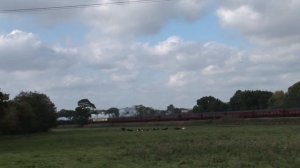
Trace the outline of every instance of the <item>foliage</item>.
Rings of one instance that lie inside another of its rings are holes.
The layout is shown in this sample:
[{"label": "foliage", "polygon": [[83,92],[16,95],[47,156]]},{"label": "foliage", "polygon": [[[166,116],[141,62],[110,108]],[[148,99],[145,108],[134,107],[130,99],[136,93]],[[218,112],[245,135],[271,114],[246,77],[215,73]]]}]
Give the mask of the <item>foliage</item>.
[{"label": "foliage", "polygon": [[7,102],[9,99],[9,95],[1,92],[0,90],[0,120],[5,114],[5,112],[7,108]]},{"label": "foliage", "polygon": [[8,101],[9,99],[9,95],[4,93],[0,91],[0,103],[3,103]]},{"label": "foliage", "polygon": [[193,112],[215,112],[226,111],[227,109],[227,105],[220,100],[212,96],[206,96],[197,100],[197,105],[193,108]]},{"label": "foliage", "polygon": [[167,114],[172,115],[180,115],[181,114],[181,110],[178,108],[176,108],[173,104],[169,104],[171,105],[167,106]]},{"label": "foliage", "polygon": [[119,117],[120,113],[119,115],[119,109],[118,108],[112,107],[113,108],[109,108],[109,109],[105,111],[105,114],[110,116],[111,118],[115,118]]},{"label": "foliage", "polygon": [[88,109],[80,107],[77,107],[75,110],[74,119],[73,117],[74,122],[81,126],[82,126],[88,123],[89,119],[91,116],[90,111]]},{"label": "foliage", "polygon": [[195,105],[192,110],[193,113],[199,113],[200,111],[199,107],[197,106],[199,105]]},{"label": "foliage", "polygon": [[73,110],[69,110],[63,109],[61,110],[57,113],[58,117],[65,117],[69,119],[70,120],[74,117],[75,111]]},{"label": "foliage", "polygon": [[77,104],[78,104],[78,107],[80,107],[84,109],[89,109],[87,110],[92,111],[96,109],[96,106],[87,99],[82,99],[80,100],[79,100]]},{"label": "foliage", "polygon": [[6,134],[10,134],[27,133],[36,132],[37,120],[36,114],[33,112],[32,108],[28,103],[24,102],[19,102],[21,103],[15,102],[10,102],[9,105],[9,113],[7,113],[1,125],[2,125],[2,132]]},{"label": "foliage", "polygon": [[268,104],[269,108],[273,109],[277,109],[282,108],[285,106],[285,93],[282,91],[277,91],[273,93],[273,94],[268,101]]},{"label": "foliage", "polygon": [[173,104],[169,104],[171,105],[167,106],[167,111],[170,112],[174,111],[175,107]]},{"label": "foliage", "polygon": [[81,126],[82,126],[88,123],[89,119],[90,118],[92,113],[95,111],[96,107],[96,106],[87,99],[82,99],[77,102],[78,106],[75,110],[74,119],[73,117],[74,122]]},{"label": "foliage", "polygon": [[54,104],[47,95],[41,93],[35,92],[22,92],[14,98],[14,102],[19,103],[27,103],[31,108],[31,110],[36,117],[35,119],[36,119],[33,132],[40,132],[47,131],[52,127],[56,125],[56,119],[57,117],[56,112],[56,108]]},{"label": "foliage", "polygon": [[272,92],[266,91],[259,91],[261,90],[252,91],[248,90],[244,91],[238,90],[230,100],[229,105],[230,103],[231,110],[248,110],[267,109],[268,107],[268,102],[271,97],[273,94]]},{"label": "foliage", "polygon": [[7,102],[9,99],[9,95],[4,93],[0,91],[0,134],[5,130],[6,130],[7,121],[9,121],[7,117],[8,113],[8,102]]},{"label": "foliage", "polygon": [[286,103],[287,107],[292,108],[299,108],[300,106],[300,81],[296,83],[288,88],[288,91],[286,95]]},{"label": "foliage", "polygon": [[156,110],[152,109],[154,108],[143,106],[145,105],[136,105],[135,108],[137,112],[137,116],[141,117],[154,116],[156,115]]},{"label": "foliage", "polygon": [[35,92],[22,92],[15,97],[12,101],[8,102],[6,111],[5,115],[1,117],[0,124],[1,125],[0,130],[1,132],[6,134],[27,133],[39,132],[43,132],[47,131],[52,127],[56,126],[56,110],[55,106],[51,101],[48,96],[44,94]]}]

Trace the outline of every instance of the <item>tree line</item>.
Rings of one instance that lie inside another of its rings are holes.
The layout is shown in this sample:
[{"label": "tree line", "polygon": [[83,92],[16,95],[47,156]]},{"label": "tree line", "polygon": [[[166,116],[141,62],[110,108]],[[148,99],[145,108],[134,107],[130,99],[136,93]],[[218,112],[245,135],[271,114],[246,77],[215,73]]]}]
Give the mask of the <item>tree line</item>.
[{"label": "tree line", "polygon": [[[17,96],[10,100],[9,95],[0,91],[0,134],[16,134],[25,133],[46,132],[51,128],[57,126],[57,117],[66,117],[76,124],[81,125],[87,124],[92,114],[98,114],[100,113],[108,115],[111,117],[119,117],[120,113],[118,108],[113,107],[106,110],[96,110],[96,106],[87,99],[82,99],[78,101],[77,106],[74,110],[66,110],[64,109],[57,112],[55,105],[46,94],[35,92],[20,92]],[[254,91],[248,90],[243,91],[239,90],[231,97],[229,102],[225,103],[219,99],[212,96],[205,96],[197,100],[196,104],[190,112],[198,113],[205,112],[243,111],[249,110],[270,109],[277,109],[300,108],[300,82],[298,82],[288,88],[287,92],[279,91],[274,92],[257,90]],[[156,110],[151,107],[140,105],[135,106],[136,114],[137,117],[143,117],[167,115],[179,115],[182,113],[182,109],[178,108],[171,104],[167,108],[166,110]]]},{"label": "tree line", "polygon": [[196,113],[203,112],[211,112],[234,111],[245,111],[249,110],[272,109],[277,109],[300,108],[300,82],[298,82],[293,85],[289,87],[287,92],[285,93],[282,91],[277,91],[273,93],[269,91],[265,91],[257,90],[254,91],[250,90],[241,91],[241,90],[236,91],[234,95],[230,99],[230,101],[226,103],[221,101],[221,100],[212,96],[206,96],[201,98],[197,100],[197,102],[192,111]]},{"label": "tree line", "polygon": [[[68,119],[67,123],[73,123],[82,126],[88,123],[90,118],[92,114],[98,115],[99,114],[103,114],[107,115],[112,118],[115,117],[119,117],[119,109],[114,107],[110,108],[106,110],[96,110],[96,106],[91,102],[87,99],[82,99],[77,102],[77,106],[78,105],[75,109],[76,110],[69,110],[63,109],[59,111],[58,110],[57,117],[64,117]],[[60,123],[65,123],[64,121],[60,121]]]}]

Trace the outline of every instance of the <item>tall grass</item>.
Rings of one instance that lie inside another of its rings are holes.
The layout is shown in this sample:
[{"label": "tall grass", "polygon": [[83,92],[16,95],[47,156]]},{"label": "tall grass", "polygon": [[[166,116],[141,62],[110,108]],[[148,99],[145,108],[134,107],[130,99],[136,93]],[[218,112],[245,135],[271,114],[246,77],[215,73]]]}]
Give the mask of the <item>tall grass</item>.
[{"label": "tall grass", "polygon": [[184,168],[193,167],[286,167],[300,167],[300,126],[294,125],[245,125],[239,126],[213,125],[203,125],[201,126],[190,126],[185,130],[178,130],[170,129],[166,131],[131,132],[123,131],[119,128],[58,129],[48,133],[23,136],[4,136],[0,137],[0,167],[7,168],[27,167],[48,168],[64,167],[65,168],[91,168],[106,167],[121,168],[129,167],[133,168],[146,167]]}]

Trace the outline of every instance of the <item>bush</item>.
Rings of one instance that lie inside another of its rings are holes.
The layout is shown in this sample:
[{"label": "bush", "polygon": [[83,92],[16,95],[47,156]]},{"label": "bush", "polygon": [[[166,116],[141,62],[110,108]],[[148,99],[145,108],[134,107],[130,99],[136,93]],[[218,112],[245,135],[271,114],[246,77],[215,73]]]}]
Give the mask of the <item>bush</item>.
[{"label": "bush", "polygon": [[8,103],[8,107],[6,110],[5,115],[1,117],[0,122],[0,130],[2,133],[9,134],[26,133],[41,132],[45,132],[56,125],[56,110],[55,106],[51,101],[47,95],[35,92],[22,92]]}]

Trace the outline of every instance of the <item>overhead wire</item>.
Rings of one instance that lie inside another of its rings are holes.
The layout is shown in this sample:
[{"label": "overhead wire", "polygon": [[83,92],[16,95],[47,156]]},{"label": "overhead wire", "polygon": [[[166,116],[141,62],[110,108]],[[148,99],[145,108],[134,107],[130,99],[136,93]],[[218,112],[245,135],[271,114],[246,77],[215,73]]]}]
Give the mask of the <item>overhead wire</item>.
[{"label": "overhead wire", "polygon": [[149,3],[166,2],[171,1],[175,1],[173,0],[133,0],[129,1],[124,1],[106,2],[102,3],[86,4],[71,5],[57,6],[38,7],[28,8],[7,9],[0,9],[0,13],[14,13],[31,12],[37,12],[53,10],[63,10],[70,9],[85,8],[96,7],[112,5],[123,5],[134,4]]}]

